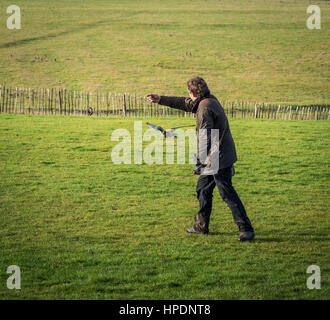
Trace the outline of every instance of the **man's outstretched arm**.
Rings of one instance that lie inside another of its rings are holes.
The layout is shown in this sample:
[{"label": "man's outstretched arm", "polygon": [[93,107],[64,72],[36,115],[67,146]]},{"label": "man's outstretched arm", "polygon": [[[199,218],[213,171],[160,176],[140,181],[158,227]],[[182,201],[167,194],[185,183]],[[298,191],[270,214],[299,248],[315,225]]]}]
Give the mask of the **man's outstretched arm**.
[{"label": "man's outstretched arm", "polygon": [[147,97],[149,101],[163,105],[168,106],[172,108],[179,109],[188,112],[192,112],[193,110],[194,104],[191,98],[182,97],[178,97],[160,96],[156,94],[148,94]]}]

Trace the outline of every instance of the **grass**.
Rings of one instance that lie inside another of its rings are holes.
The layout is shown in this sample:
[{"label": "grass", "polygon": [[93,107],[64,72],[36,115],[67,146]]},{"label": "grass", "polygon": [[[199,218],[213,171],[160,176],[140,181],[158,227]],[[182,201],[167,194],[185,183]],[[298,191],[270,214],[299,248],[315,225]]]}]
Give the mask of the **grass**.
[{"label": "grass", "polygon": [[[239,157],[233,182],[245,206],[256,231],[256,240],[250,243],[238,243],[238,233],[229,210],[215,191],[209,236],[187,235],[184,230],[191,225],[198,206],[194,190],[197,177],[192,175],[192,165],[114,165],[111,160],[111,150],[119,142],[111,141],[111,133],[118,128],[133,130],[134,120],[115,118],[9,115],[0,114],[0,240],[0,299],[329,299],[329,147],[329,121],[275,121],[232,118],[230,122]],[[22,290],[8,290],[6,268],[14,264],[20,266],[22,273]],[[321,270],[321,290],[310,290],[306,288],[307,266],[317,264]],[[164,127],[191,124],[192,119],[152,119]],[[144,141],[144,148],[150,143]]]},{"label": "grass", "polygon": [[329,104],[329,47],[330,7],[328,1],[314,1],[321,9],[321,30],[309,30],[306,26],[308,1],[278,0],[239,0],[180,1],[168,0],[123,1],[41,0],[18,1],[22,14],[22,30],[10,30],[6,29],[6,9],[13,1],[2,0],[0,6],[0,83],[13,86],[34,87],[64,87],[77,90],[104,90],[145,94],[152,91],[170,95],[186,95],[185,81],[192,76],[199,75],[206,79],[212,91],[224,100],[308,105],[313,104]]}]

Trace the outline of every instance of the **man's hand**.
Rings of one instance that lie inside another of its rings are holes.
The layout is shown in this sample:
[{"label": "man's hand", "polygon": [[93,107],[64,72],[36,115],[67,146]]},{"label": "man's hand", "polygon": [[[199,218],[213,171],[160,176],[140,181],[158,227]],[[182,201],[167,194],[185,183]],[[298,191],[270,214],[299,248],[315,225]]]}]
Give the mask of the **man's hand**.
[{"label": "man's hand", "polygon": [[160,96],[156,94],[148,94],[147,96],[148,100],[154,103],[159,103],[160,99]]}]

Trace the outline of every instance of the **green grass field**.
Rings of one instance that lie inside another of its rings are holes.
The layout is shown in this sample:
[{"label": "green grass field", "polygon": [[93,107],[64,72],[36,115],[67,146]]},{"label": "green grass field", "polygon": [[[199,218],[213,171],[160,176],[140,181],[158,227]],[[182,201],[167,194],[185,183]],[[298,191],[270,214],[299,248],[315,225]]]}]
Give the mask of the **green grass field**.
[{"label": "green grass field", "polygon": [[[250,243],[239,243],[237,228],[227,207],[215,189],[209,236],[188,235],[184,229],[192,226],[198,205],[195,193],[197,177],[192,175],[193,164],[116,165],[112,162],[111,151],[118,142],[112,141],[111,136],[115,129],[126,128],[133,134],[134,120],[143,120],[143,131],[148,130],[145,122],[149,121],[167,128],[195,123],[193,118],[137,119],[61,116],[39,116],[0,114],[0,300],[7,299],[330,299],[329,230],[329,161],[330,121],[293,121],[249,119],[229,119],[239,156],[233,181],[256,231],[256,240]],[[180,1],[140,0],[84,0],[42,0],[16,1],[22,12],[22,30],[10,30],[6,28],[7,7],[14,3],[10,0],[0,0],[0,85],[30,88],[65,88],[69,90],[124,92],[142,95],[153,92],[163,95],[187,95],[186,80],[197,75],[204,77],[212,91],[220,100],[306,105],[330,105],[329,54],[330,1],[312,1],[321,8],[321,30],[310,30],[306,27],[308,0],[184,0]],[[6,286],[8,265],[18,265],[22,272],[21,290],[9,290]],[[318,265],[321,270],[321,290],[309,290],[306,285],[309,265]]]},{"label": "green grass field", "polygon": [[207,0],[178,1],[170,0],[119,1],[45,0],[17,1],[22,13],[22,30],[7,30],[6,25],[6,7],[14,3],[10,0],[2,0],[0,6],[0,83],[20,87],[62,87],[75,90],[98,90],[144,94],[154,91],[162,94],[177,95],[186,94],[185,82],[192,76],[199,75],[204,77],[213,92],[224,100],[306,105],[311,104],[329,104],[329,49],[330,1],[312,1],[321,7],[321,30],[309,30],[306,26],[307,14],[306,9],[312,3],[308,0]]},{"label": "green grass field", "polygon": [[[198,206],[194,191],[197,177],[192,175],[193,165],[114,165],[111,160],[111,150],[118,142],[111,141],[111,133],[118,128],[128,128],[132,133],[134,120],[115,118],[9,115],[1,114],[0,119],[0,204],[0,299],[330,299],[329,282],[329,143],[330,121],[279,121],[236,119],[230,121],[239,157],[233,182],[245,206],[256,231],[256,240],[250,243],[238,243],[238,233],[230,212],[216,191],[209,236],[187,235],[184,228],[191,226]],[[7,277],[6,268],[12,264],[20,266],[22,273],[21,290],[8,290],[6,286]],[[307,269],[313,263],[321,268],[321,290],[310,290],[306,288]],[[164,127],[192,123],[193,119],[152,119]],[[150,143],[145,141],[144,148]]]}]

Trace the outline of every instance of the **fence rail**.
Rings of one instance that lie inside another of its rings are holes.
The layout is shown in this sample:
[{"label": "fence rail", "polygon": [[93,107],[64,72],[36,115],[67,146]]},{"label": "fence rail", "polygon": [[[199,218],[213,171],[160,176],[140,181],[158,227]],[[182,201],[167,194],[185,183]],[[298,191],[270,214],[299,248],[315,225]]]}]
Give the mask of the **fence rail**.
[{"label": "fence rail", "polygon": [[[94,116],[148,117],[168,117],[172,116],[181,117],[194,117],[194,114],[152,103],[147,100],[145,96],[139,96],[135,94],[123,93],[99,92],[95,93],[54,88],[47,89],[43,88],[13,88],[0,85],[0,113],[7,113],[53,115],[88,115],[87,109],[92,107]],[[329,106],[284,106],[272,104],[261,103],[220,101],[227,115],[233,118],[249,118],[272,119],[295,120],[330,120],[330,110]]]}]

